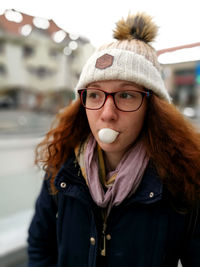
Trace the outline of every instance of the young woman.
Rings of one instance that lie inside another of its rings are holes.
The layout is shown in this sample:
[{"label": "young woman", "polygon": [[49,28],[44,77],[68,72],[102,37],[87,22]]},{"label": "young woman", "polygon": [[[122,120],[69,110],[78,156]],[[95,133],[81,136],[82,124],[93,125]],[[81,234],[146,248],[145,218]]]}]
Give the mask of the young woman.
[{"label": "young woman", "polygon": [[178,260],[185,267],[200,267],[200,222],[199,211],[200,183],[200,136],[171,103],[170,98],[162,80],[156,54],[150,43],[156,36],[157,28],[150,17],[143,13],[120,20],[114,33],[116,41],[103,46],[92,55],[85,65],[76,88],[79,97],[59,115],[57,124],[46,136],[43,142],[37,148],[36,163],[42,163],[46,176],[39,196],[37,200],[35,214],[30,225],[28,243],[29,267],[57,266],[62,267],[169,267],[178,266]]}]

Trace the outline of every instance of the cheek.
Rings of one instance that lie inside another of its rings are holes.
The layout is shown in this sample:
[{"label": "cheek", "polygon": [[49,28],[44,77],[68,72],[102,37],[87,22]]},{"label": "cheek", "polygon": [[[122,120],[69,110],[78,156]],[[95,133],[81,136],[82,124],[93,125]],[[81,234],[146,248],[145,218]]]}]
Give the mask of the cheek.
[{"label": "cheek", "polygon": [[140,112],[139,114],[135,114],[135,115],[139,115],[131,118],[130,117],[129,123],[129,127],[128,127],[130,131],[128,131],[134,135],[134,137],[137,137],[140,133],[143,127],[145,115],[145,112]]},{"label": "cheek", "polygon": [[97,119],[96,113],[95,112],[90,110],[86,110],[86,113],[90,128],[91,128],[91,130],[95,128],[95,123]]}]

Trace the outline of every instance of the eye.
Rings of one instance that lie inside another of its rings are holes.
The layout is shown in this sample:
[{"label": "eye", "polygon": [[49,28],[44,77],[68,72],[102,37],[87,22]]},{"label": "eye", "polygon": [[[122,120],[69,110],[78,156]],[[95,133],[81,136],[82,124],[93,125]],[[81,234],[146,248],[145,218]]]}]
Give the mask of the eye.
[{"label": "eye", "polygon": [[87,100],[90,101],[88,100],[93,101],[97,101],[97,100],[99,101],[103,99],[104,99],[104,93],[102,91],[94,89],[87,89]]},{"label": "eye", "polygon": [[129,99],[135,97],[135,94],[131,92],[119,92],[118,97],[124,99]]},{"label": "eye", "polygon": [[88,90],[88,92],[87,97],[91,99],[96,99],[100,96],[99,95],[97,92]]}]

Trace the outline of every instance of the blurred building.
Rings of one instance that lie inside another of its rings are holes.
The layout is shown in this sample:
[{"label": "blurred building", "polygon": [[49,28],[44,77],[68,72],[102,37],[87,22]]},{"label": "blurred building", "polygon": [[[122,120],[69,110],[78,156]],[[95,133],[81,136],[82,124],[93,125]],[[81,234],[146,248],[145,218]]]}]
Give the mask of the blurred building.
[{"label": "blurred building", "polygon": [[14,10],[6,10],[3,15],[0,15],[0,160],[1,164],[0,185],[0,267],[19,267],[26,266],[26,248],[27,230],[32,217],[34,204],[40,189],[44,173],[36,169],[34,165],[34,149],[44,135],[49,129],[52,119],[57,111],[63,107],[68,105],[74,97],[73,89],[77,82],[83,65],[94,49],[89,40],[76,34],[71,34],[60,28],[53,21],[30,16]]},{"label": "blurred building", "polygon": [[165,49],[158,51],[158,59],[162,66],[162,71],[164,80],[175,105],[188,117],[200,117],[200,43],[191,44]]},{"label": "blurred building", "polygon": [[83,65],[94,49],[87,39],[74,34],[71,34],[58,27],[53,20],[48,20],[27,15],[14,10],[7,10],[0,17],[0,108],[15,108],[37,110],[42,110],[54,112],[66,105],[73,99],[73,89],[76,83]]}]

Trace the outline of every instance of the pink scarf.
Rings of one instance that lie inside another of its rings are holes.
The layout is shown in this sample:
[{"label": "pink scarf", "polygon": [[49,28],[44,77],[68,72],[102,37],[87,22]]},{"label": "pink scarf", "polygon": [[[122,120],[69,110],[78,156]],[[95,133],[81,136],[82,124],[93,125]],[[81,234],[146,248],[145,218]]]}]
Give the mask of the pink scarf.
[{"label": "pink scarf", "polygon": [[140,183],[149,160],[144,145],[142,141],[138,141],[124,156],[118,165],[115,171],[113,171],[107,174],[110,179],[114,174],[115,178],[112,185],[107,187],[107,191],[105,192],[99,178],[99,170],[101,173],[101,168],[99,168],[98,160],[97,145],[96,141],[92,135],[82,149],[82,163],[80,162],[81,155],[78,159],[83,175],[85,178],[89,188],[92,197],[98,206],[105,208],[107,208],[107,216],[113,206],[117,206],[126,198],[131,196],[135,192],[138,187]]}]

